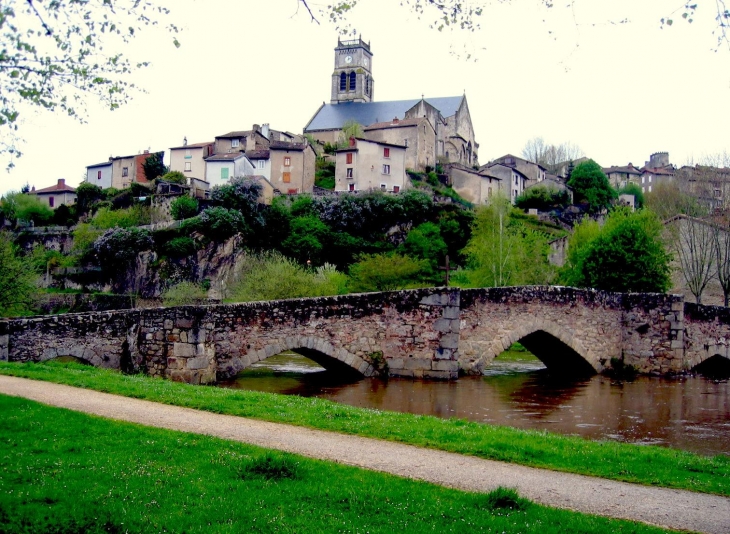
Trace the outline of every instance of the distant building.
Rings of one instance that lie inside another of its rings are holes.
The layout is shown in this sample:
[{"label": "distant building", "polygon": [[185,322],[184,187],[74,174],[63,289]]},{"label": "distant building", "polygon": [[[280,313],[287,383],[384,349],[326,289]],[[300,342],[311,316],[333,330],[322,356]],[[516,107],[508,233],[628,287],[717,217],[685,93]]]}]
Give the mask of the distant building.
[{"label": "distant building", "polygon": [[509,154],[491,161],[492,164],[497,163],[516,169],[534,183],[538,183],[545,179],[546,173],[546,168],[541,165],[519,157]]},{"label": "distant building", "polygon": [[642,171],[633,166],[631,162],[626,166],[614,166],[602,169],[612,187],[619,189],[623,188],[630,182],[639,185],[642,174]]},{"label": "distant building", "polygon": [[108,162],[101,163],[93,165],[87,167],[86,182],[96,185],[104,189],[111,187],[118,189],[124,189],[130,186],[132,182],[147,184],[151,181],[146,177],[144,169],[144,164],[149,157],[154,157],[158,158],[160,162],[164,162],[164,151],[156,152],[150,152],[146,149],[143,153],[135,155],[116,157],[110,157]]},{"label": "distant building", "polygon": [[36,195],[41,202],[54,209],[62,205],[71,205],[75,203],[77,198],[75,188],[69,186],[65,184],[65,179],[59,179],[56,185],[37,190],[33,188],[30,193]]},{"label": "distant building", "polygon": [[430,121],[425,117],[401,120],[396,117],[389,122],[376,123],[364,128],[365,137],[377,141],[406,146],[406,169],[424,172],[426,168],[435,166],[436,131]]},{"label": "distant building", "polygon": [[207,181],[211,188],[220,185],[227,185],[230,179],[235,177],[252,176],[254,173],[254,168],[251,162],[243,152],[232,152],[230,153],[215,154],[206,158],[206,171]]},{"label": "distant building", "polygon": [[337,150],[336,159],[335,190],[345,192],[377,190],[396,193],[407,189],[409,182],[406,173],[405,161],[406,149],[405,145],[399,145],[352,137],[348,147]]},{"label": "distant building", "polygon": [[497,196],[502,189],[501,182],[502,178],[492,175],[485,171],[481,171],[456,163],[446,165],[444,170],[448,174],[450,183],[454,191],[470,203],[481,205],[486,205],[490,203],[492,198]]},{"label": "distant building", "polygon": [[484,175],[498,179],[500,184],[500,190],[502,195],[514,204],[515,200],[524,190],[529,184],[530,180],[526,175],[513,166],[503,163],[498,163],[494,162],[483,166],[478,170]]},{"label": "distant building", "polygon": [[182,146],[174,147],[170,148],[170,171],[177,171],[183,173],[188,180],[192,178],[202,180],[206,180],[206,166],[205,159],[214,153],[214,142],[205,142],[192,144],[188,144],[186,138]]},{"label": "distant building", "polygon": [[109,161],[88,166],[87,169],[86,182],[97,186],[102,189],[106,189],[112,187],[112,163],[110,159]]}]

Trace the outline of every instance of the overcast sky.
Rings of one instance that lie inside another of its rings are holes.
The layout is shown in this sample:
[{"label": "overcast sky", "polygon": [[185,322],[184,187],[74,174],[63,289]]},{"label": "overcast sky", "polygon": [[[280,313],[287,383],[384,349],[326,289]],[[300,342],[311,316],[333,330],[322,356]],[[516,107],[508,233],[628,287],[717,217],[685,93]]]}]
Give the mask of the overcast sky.
[{"label": "overcast sky", "polygon": [[[730,150],[730,54],[726,46],[715,52],[713,1],[701,0],[694,24],[680,22],[661,30],[659,21],[683,3],[671,0],[575,0],[572,7],[545,8],[539,0],[513,0],[511,4],[487,4],[478,32],[437,32],[395,0],[361,0],[350,20],[372,46],[376,101],[467,94],[482,164],[508,153],[519,154],[527,140],[538,135],[553,143],[570,141],[603,166],[633,164],[640,167],[654,151],[669,151],[671,162],[680,165],[704,155]],[[85,175],[85,167],[118,156],[179,146],[186,135],[190,143],[208,141],[228,131],[249,129],[254,123],[269,123],[272,128],[300,133],[323,101],[329,102],[337,32],[325,19],[317,26],[295,0],[175,0],[170,19],[181,27],[181,48],[174,48],[171,35],[156,29],[144,33],[126,51],[132,58],[150,60],[152,65],[134,74],[133,81],[145,89],[127,107],[111,112],[91,103],[88,123],[82,124],[48,113],[25,113],[20,133],[25,138],[24,155],[9,174],[3,171],[0,191],[16,190],[26,183],[42,189],[65,177],[69,185],[78,185]]]}]

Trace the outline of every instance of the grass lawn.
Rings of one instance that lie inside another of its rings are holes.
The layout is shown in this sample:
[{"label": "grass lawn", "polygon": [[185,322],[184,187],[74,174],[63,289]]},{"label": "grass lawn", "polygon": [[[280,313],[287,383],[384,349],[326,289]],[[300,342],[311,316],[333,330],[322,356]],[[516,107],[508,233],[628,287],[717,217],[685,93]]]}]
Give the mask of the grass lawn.
[{"label": "grass lawn", "polygon": [[501,489],[486,495],[462,492],[397,477],[271,451],[224,440],[113,421],[0,395],[0,446],[0,532],[37,534],[42,533],[174,532],[178,533],[305,532],[432,532],[611,533],[658,533],[664,530],[625,521],[612,520],[543,507],[521,499],[513,491]]},{"label": "grass lawn", "polygon": [[69,363],[50,362],[43,364],[0,363],[0,373],[60,383],[175,405],[228,414],[384,439],[491,459],[636,483],[684,489],[730,496],[730,458],[726,456],[707,457],[667,448],[610,442],[595,442],[576,437],[487,425],[458,419],[445,420],[434,417],[357,408],[319,399],[182,384],[141,375],[127,376],[117,372]]}]

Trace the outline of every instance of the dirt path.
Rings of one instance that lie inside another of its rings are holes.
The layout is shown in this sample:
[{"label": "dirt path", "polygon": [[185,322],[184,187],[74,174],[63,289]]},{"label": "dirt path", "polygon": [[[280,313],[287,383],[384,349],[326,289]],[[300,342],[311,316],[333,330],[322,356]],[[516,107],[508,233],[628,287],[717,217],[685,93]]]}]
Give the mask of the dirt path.
[{"label": "dirt path", "polygon": [[487,492],[499,486],[515,488],[522,496],[544,505],[611,517],[635,520],[675,529],[718,534],[730,534],[730,499],[685,491],[648,487],[486,460],[389,442],[205,412],[112,395],[73,387],[0,375],[0,393],[31,399],[50,405],[144,425],[208,435],[379,471],[468,491]]}]

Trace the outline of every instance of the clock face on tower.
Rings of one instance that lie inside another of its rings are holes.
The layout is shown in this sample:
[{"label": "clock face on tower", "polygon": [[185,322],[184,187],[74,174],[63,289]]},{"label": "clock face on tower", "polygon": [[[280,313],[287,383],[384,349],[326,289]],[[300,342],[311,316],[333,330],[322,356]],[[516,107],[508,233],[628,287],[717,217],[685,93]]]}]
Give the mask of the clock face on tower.
[{"label": "clock face on tower", "polygon": [[349,55],[345,57],[345,62],[348,64],[352,62],[352,56],[349,56]]}]

